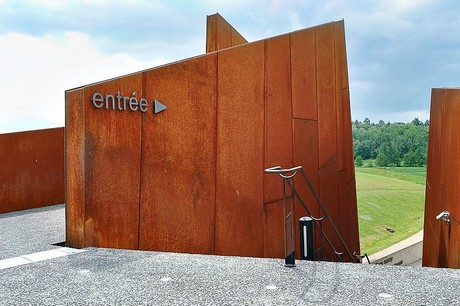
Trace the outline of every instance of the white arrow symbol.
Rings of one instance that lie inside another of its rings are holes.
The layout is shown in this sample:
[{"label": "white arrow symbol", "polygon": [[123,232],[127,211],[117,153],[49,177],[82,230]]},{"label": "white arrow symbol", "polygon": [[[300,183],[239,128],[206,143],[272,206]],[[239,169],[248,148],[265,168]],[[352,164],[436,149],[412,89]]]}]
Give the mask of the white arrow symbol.
[{"label": "white arrow symbol", "polygon": [[154,113],[156,114],[166,109],[168,107],[166,106],[156,99],[153,101],[154,107]]}]

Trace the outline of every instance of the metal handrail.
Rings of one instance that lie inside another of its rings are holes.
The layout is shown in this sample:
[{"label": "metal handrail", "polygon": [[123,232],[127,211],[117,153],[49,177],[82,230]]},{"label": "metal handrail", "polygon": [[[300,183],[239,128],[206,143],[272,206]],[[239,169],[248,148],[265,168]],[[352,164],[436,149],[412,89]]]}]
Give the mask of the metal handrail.
[{"label": "metal handrail", "polygon": [[[283,186],[287,183],[291,191],[291,195],[294,195],[295,197],[313,220],[321,222],[314,222],[320,231],[321,237],[325,238],[327,243],[339,260],[342,260],[342,255],[346,252],[349,257],[354,261],[354,257],[361,261],[355,253],[352,254],[349,249],[338,230],[328,212],[322,201],[308,178],[303,170],[302,166],[298,166],[290,168],[284,169],[280,166],[276,166],[265,169],[265,173],[270,173],[277,174],[283,178]],[[299,171],[307,184],[315,199],[319,205],[321,210],[324,215],[318,218],[313,216],[313,215],[306,205],[297,191],[294,186],[292,179],[296,176]],[[338,252],[334,247],[331,241],[322,228],[321,224],[325,217],[328,220],[334,232],[345,250],[344,252]],[[286,195],[283,188],[283,197],[286,197]]]}]

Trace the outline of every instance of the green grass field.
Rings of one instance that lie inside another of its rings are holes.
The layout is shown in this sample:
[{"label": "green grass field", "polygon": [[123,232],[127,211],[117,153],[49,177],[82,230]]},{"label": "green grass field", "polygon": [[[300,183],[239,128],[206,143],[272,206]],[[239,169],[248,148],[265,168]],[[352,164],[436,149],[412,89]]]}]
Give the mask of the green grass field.
[{"label": "green grass field", "polygon": [[358,204],[359,228],[361,247],[361,252],[371,254],[381,250],[415,234],[423,228],[425,186],[426,168],[407,168],[403,167],[387,168],[362,168],[356,167],[356,173]]}]

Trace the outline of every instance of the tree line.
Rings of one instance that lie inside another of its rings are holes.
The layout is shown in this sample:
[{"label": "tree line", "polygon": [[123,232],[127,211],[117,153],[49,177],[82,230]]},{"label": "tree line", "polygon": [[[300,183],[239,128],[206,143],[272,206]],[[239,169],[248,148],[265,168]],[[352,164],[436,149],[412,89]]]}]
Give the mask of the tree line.
[{"label": "tree line", "polygon": [[352,124],[352,131],[353,135],[355,164],[357,166],[377,166],[381,167],[392,166],[403,166],[410,167],[426,165],[427,155],[428,137],[429,121],[422,122],[417,117],[409,123],[395,123],[385,122],[381,120],[377,123],[373,123],[367,118],[362,122],[355,120]]}]

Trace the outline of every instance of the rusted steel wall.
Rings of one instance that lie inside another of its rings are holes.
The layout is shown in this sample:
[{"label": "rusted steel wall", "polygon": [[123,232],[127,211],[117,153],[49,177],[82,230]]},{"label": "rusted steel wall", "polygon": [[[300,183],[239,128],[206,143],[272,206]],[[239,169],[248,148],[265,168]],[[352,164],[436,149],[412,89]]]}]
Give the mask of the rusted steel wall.
[{"label": "rusted steel wall", "polygon": [[[284,257],[281,178],[264,173],[265,168],[277,165],[287,167],[302,164],[351,249],[359,253],[359,243],[347,71],[343,20],[256,42],[223,49],[219,42],[216,52],[113,80],[66,91],[67,179],[67,216],[67,243],[77,246],[111,246],[125,248],[198,253],[266,257]],[[92,99],[95,92],[128,96],[145,97],[149,102],[157,98],[169,108],[155,115],[150,104],[147,112],[99,108],[94,107]],[[313,195],[304,188],[302,192],[310,204]],[[296,218],[306,215],[298,205],[295,209]],[[312,205],[312,210],[318,214],[318,206]]]},{"label": "rusted steel wall", "polygon": [[206,45],[206,53],[208,53],[223,49],[230,47],[240,45],[249,42],[234,28],[220,15],[216,13],[207,17]]},{"label": "rusted steel wall", "polygon": [[[458,201],[460,197],[460,123],[458,119],[460,115],[460,89],[432,89],[431,103],[427,171],[424,230],[423,255],[422,266],[460,268],[459,226],[460,220],[460,205]],[[441,220],[436,220],[436,216],[444,210],[450,211],[451,220],[450,226]]]},{"label": "rusted steel wall", "polygon": [[0,134],[0,213],[3,213],[64,203],[64,128],[48,129],[4,134]]}]

